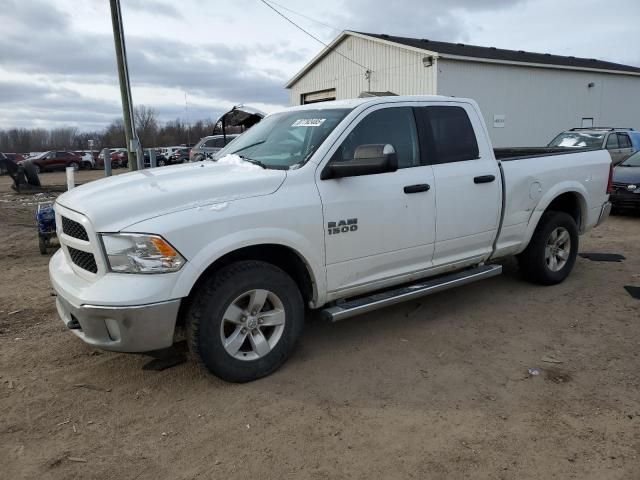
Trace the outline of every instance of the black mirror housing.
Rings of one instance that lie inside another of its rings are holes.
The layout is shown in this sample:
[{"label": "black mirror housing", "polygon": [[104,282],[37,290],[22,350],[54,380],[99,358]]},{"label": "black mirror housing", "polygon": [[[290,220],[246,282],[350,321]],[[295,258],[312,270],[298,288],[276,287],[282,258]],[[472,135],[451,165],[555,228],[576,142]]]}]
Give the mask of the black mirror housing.
[{"label": "black mirror housing", "polygon": [[354,159],[346,160],[332,158],[323,170],[321,174],[321,180],[326,180],[334,178],[340,178],[393,172],[398,169],[397,155],[393,146],[389,144],[369,144],[358,146],[354,153]]}]

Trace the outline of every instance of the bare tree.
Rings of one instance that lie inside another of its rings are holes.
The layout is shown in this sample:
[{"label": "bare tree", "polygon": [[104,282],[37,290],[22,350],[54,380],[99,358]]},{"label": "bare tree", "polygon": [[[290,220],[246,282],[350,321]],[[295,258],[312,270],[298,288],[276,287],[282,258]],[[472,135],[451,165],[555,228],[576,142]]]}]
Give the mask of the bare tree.
[{"label": "bare tree", "polygon": [[144,105],[140,105],[135,108],[134,113],[135,122],[137,134],[141,142],[144,147],[151,147],[155,146],[158,132],[158,124],[156,112],[153,108]]},{"label": "bare tree", "polygon": [[[0,152],[13,152],[24,153],[66,149],[73,150],[81,150],[88,149],[88,139],[93,140],[94,149],[126,147],[123,121],[117,118],[101,131],[87,131],[81,132],[75,127],[63,127],[50,129],[36,128],[15,128],[0,130]],[[148,106],[141,105],[135,109],[136,128],[142,143],[145,148],[188,144],[189,138],[193,144],[205,136],[212,135],[214,130],[214,123],[210,119],[197,121],[189,125],[179,118],[168,122],[161,126],[158,121],[156,111]]]}]

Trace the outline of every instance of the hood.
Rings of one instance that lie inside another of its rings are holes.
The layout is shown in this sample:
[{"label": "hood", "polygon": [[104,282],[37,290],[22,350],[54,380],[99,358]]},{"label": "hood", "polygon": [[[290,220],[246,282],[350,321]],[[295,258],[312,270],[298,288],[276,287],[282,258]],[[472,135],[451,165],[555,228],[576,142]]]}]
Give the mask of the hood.
[{"label": "hood", "polygon": [[227,156],[215,163],[208,161],[147,169],[115,176],[91,182],[73,189],[59,196],[56,203],[87,216],[97,231],[108,232],[120,231],[128,226],[147,219],[183,210],[250,197],[269,195],[278,189],[286,177],[286,171],[265,169],[240,160],[234,156]]},{"label": "hood", "polygon": [[640,185],[640,167],[625,167],[617,166],[614,170],[613,178],[613,182],[619,183],[634,184]]}]

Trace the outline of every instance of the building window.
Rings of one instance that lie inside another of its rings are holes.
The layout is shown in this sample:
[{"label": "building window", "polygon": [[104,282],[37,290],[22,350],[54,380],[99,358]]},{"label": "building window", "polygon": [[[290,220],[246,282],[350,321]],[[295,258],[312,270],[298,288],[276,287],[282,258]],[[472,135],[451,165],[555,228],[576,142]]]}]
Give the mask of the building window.
[{"label": "building window", "polygon": [[581,123],[581,127],[584,128],[593,128],[594,126],[594,118],[590,117],[583,117]]},{"label": "building window", "polygon": [[301,104],[309,104],[327,101],[336,100],[336,89],[329,89],[325,90],[307,93],[301,95]]}]

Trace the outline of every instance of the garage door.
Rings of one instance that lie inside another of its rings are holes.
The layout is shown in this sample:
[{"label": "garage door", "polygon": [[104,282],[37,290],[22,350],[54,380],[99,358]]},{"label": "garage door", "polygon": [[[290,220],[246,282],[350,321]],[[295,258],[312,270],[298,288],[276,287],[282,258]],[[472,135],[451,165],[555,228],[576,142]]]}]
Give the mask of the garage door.
[{"label": "garage door", "polygon": [[301,103],[304,104],[308,104],[326,101],[336,100],[336,89],[329,89],[327,90],[313,92],[302,94]]}]

